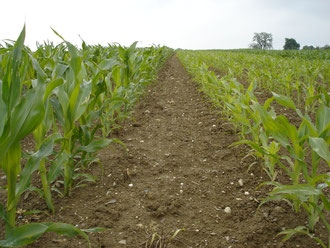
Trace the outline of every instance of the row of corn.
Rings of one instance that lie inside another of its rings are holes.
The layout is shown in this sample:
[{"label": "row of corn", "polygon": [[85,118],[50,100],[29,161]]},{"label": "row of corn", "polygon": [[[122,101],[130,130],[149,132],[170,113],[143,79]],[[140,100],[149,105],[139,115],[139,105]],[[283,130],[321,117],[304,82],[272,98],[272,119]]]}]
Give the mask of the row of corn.
[{"label": "row of corn", "polygon": [[[314,65],[306,61],[285,60],[272,55],[257,55],[222,51],[178,51],[178,57],[187,70],[200,85],[201,90],[206,94],[213,103],[231,123],[234,128],[240,133],[241,139],[233,145],[247,144],[251,149],[250,154],[260,159],[262,168],[267,173],[269,180],[261,185],[271,185],[272,189],[268,196],[262,200],[260,206],[270,201],[284,200],[292,206],[293,210],[298,212],[304,209],[307,215],[306,225],[282,231],[285,240],[298,233],[306,234],[317,242],[323,247],[330,247],[330,225],[326,217],[330,207],[329,195],[326,193],[330,186],[330,154],[329,150],[330,138],[330,114],[328,89],[329,79],[329,61],[316,61]],[[299,124],[290,122],[285,115],[277,114],[274,107],[275,103],[298,115]],[[315,235],[315,228],[317,224],[322,225],[327,229],[329,238],[322,239]],[[293,100],[291,90],[286,90],[286,86],[296,88],[296,83],[301,90],[297,90],[294,94],[301,94],[299,98],[304,99],[304,106]],[[271,91],[271,96],[262,103],[257,99],[259,91]],[[279,173],[286,175],[290,183],[285,183],[278,178]],[[220,74],[224,72],[225,76],[219,77],[213,72],[215,67]],[[249,83],[248,87],[244,87],[240,80],[244,80]],[[285,75],[289,71],[293,76],[285,80]],[[274,75],[263,78],[262,74]],[[313,87],[310,96],[308,87]],[[276,74],[276,80],[270,80]],[[306,67],[300,68],[296,63]]]},{"label": "row of corn", "polygon": [[[330,63],[328,59],[303,59],[299,56],[286,58],[281,57],[281,51],[265,51],[264,54],[258,52],[257,54],[251,53],[257,50],[249,50],[250,52],[238,50],[229,52],[220,50],[218,51],[198,51],[193,54],[211,67],[219,70],[230,77],[236,78],[240,81],[255,82],[258,86],[264,90],[276,91],[278,93],[286,95],[294,99],[298,107],[306,111],[312,111],[315,103],[315,98],[325,90],[329,88],[330,78]],[[315,54],[322,53],[328,53],[330,57],[330,51],[314,51]]]},{"label": "row of corn", "polygon": [[[54,31],[64,41],[58,45],[47,43],[38,46],[35,52],[24,46],[25,26],[16,42],[0,45],[0,164],[5,177],[7,200],[0,203],[0,216],[5,224],[5,239],[0,241],[0,247],[13,247],[26,245],[33,242],[46,232],[55,232],[70,236],[81,235],[88,240],[86,233],[102,230],[98,228],[81,230],[72,225],[60,223],[34,223],[16,226],[16,212],[23,193],[29,190],[37,192],[45,200],[50,211],[55,213],[53,194],[59,194],[64,197],[70,194],[74,188],[82,186],[87,182],[97,180],[93,175],[86,173],[86,169],[92,164],[100,163],[96,153],[114,141],[123,145],[119,140],[111,138],[113,130],[120,126],[120,121],[129,116],[136,101],[143,93],[145,86],[155,80],[157,71],[172,51],[166,47],[137,48],[135,42],[128,48],[119,45],[91,46],[82,43],[82,49],[77,48]],[[34,148],[29,151],[22,150],[21,145],[23,139],[29,135],[33,137]],[[40,176],[41,186],[31,184],[32,176]],[[22,157],[26,162],[21,165]]]}]

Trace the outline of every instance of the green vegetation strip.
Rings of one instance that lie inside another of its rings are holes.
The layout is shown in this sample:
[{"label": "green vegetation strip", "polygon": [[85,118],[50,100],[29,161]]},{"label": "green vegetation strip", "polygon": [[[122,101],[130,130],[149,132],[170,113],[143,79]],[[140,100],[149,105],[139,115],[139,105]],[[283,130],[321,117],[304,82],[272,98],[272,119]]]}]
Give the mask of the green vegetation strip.
[{"label": "green vegetation strip", "polygon": [[[16,226],[16,213],[17,205],[23,193],[28,190],[34,190],[45,200],[50,211],[55,212],[52,196],[54,193],[66,196],[70,194],[74,188],[84,186],[86,182],[98,179],[84,171],[92,164],[99,163],[96,153],[114,141],[124,145],[120,140],[111,138],[114,129],[118,128],[122,119],[129,117],[135,103],[144,91],[145,86],[155,81],[158,69],[173,51],[166,47],[136,48],[136,42],[127,48],[119,45],[99,46],[87,46],[84,41],[80,50],[53,31],[64,41],[55,47],[51,42],[39,46],[35,52],[24,46],[25,26],[15,44],[8,43],[0,49],[0,165],[7,178],[7,203],[5,207],[0,204],[0,216],[6,224],[5,240],[0,241],[0,247],[14,247],[27,245],[33,242],[46,232],[54,232],[68,236],[81,235],[88,241],[88,237],[85,232],[101,231],[101,228],[81,230],[72,225],[60,223],[38,223]],[[24,138],[32,133],[34,140],[34,151],[21,151],[21,143]],[[41,176],[42,188],[30,184],[32,175]],[[22,166],[21,160],[23,154],[28,161]]]},{"label": "green vegetation strip", "polygon": [[[178,54],[179,59],[212,102],[231,123],[235,130],[240,133],[241,140],[232,145],[246,144],[252,148],[250,154],[262,159],[262,167],[268,175],[270,180],[261,184],[274,186],[269,196],[262,200],[260,206],[265,202],[283,200],[291,204],[294,210],[298,212],[304,209],[307,214],[307,225],[285,230],[279,234],[285,235],[284,241],[298,233],[306,234],[325,248],[330,245],[330,226],[324,215],[325,211],[330,211],[330,203],[328,197],[324,194],[324,189],[330,186],[330,175],[324,173],[330,169],[330,154],[329,149],[330,139],[329,76],[329,60],[304,60],[300,56],[285,59],[281,56],[275,56],[260,52],[256,56],[253,52],[209,51],[188,51],[180,50]],[[299,119],[299,125],[294,125],[283,115],[277,115],[273,105],[274,101],[278,104],[295,113]],[[328,231],[329,240],[322,240],[314,235],[315,227],[318,222],[322,222]],[[271,93],[272,97],[266,99],[262,105],[255,94],[257,90]],[[287,175],[290,179],[291,184],[282,184],[277,178],[279,173]],[[221,78],[209,69],[210,65],[225,75]],[[237,79],[249,84],[246,89]],[[294,101],[293,94],[298,100]]]}]

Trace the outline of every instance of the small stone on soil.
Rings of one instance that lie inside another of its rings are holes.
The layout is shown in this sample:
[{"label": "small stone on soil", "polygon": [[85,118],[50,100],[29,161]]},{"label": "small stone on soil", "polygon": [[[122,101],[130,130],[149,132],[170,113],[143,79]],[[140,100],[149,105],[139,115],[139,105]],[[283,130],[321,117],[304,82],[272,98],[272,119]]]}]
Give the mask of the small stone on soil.
[{"label": "small stone on soil", "polygon": [[110,202],[105,203],[106,206],[110,204],[113,204],[117,202],[114,198],[113,200],[108,201]]},{"label": "small stone on soil", "polygon": [[230,207],[226,207],[224,210],[225,213],[227,214],[231,214],[231,208]]},{"label": "small stone on soil", "polygon": [[241,186],[243,186],[243,181],[244,180],[240,179],[238,181],[239,186],[243,187]]},{"label": "small stone on soil", "polygon": [[127,241],[125,240],[121,240],[117,243],[125,245],[127,244]]}]

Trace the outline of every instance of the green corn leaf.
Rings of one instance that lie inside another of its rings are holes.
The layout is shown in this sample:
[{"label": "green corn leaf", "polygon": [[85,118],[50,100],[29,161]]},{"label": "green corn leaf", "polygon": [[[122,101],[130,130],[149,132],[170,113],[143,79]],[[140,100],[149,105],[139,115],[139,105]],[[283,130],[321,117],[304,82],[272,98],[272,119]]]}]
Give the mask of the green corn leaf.
[{"label": "green corn leaf", "polygon": [[85,232],[97,232],[105,230],[101,228],[87,229],[81,230],[73,225],[62,223],[33,223],[14,228],[10,231],[5,240],[0,240],[0,247],[17,247],[24,246],[30,244],[34,242],[41,237],[44,233],[49,232],[54,232],[58,234],[65,235],[71,237],[78,235],[82,236],[88,243],[88,246],[91,247],[88,237]]},{"label": "green corn leaf", "polygon": [[74,124],[72,120],[71,114],[69,110],[69,104],[70,102],[69,97],[65,90],[63,85],[59,87],[58,88],[58,92],[56,89],[57,93],[59,106],[57,103],[57,100],[54,99],[53,103],[55,108],[55,114],[56,116],[63,125],[64,123],[64,132],[65,134],[71,131],[72,129],[73,124]]},{"label": "green corn leaf", "polygon": [[53,108],[54,108],[54,112],[55,118],[63,127],[64,125],[64,123],[65,119],[62,107],[60,102],[58,98],[54,97],[52,97],[51,99],[50,97],[50,102]]},{"label": "green corn leaf", "polygon": [[87,186],[82,184],[84,182],[95,182],[97,181],[97,177],[94,176],[90,174],[84,173],[75,173],[73,177],[74,180],[77,180],[79,178],[84,178],[79,181],[79,183],[74,187],[85,186]]},{"label": "green corn leaf", "polygon": [[56,179],[60,174],[63,168],[64,163],[71,157],[67,154],[68,153],[63,152],[57,156],[55,161],[52,164],[47,174],[47,180],[49,183],[49,184],[55,181]]},{"label": "green corn leaf", "polygon": [[308,126],[306,122],[307,121],[302,121],[301,125],[299,127],[298,132],[298,136],[299,140],[301,140],[305,138],[306,138],[307,134],[308,136],[309,130]]},{"label": "green corn leaf", "polygon": [[[73,120],[74,121],[78,120],[85,111],[87,107],[89,102],[89,98],[91,93],[91,89],[92,85],[91,82],[84,81],[80,86],[80,87],[77,98],[76,98],[75,102],[71,102],[74,98],[75,97],[71,98],[70,96],[70,109]],[[74,106],[72,109],[71,106]]]},{"label": "green corn leaf", "polygon": [[42,101],[45,89],[45,85],[39,84],[36,89],[33,89],[27,92],[15,109],[11,117],[10,124],[11,129],[10,132],[11,137],[16,141],[20,140],[33,131],[41,122],[44,116],[45,112],[44,106]]},{"label": "green corn leaf", "polygon": [[25,216],[38,214],[42,214],[44,212],[40,210],[29,210],[31,211],[27,211],[22,214]]},{"label": "green corn leaf", "polygon": [[274,98],[275,97],[270,97],[272,98],[268,98],[265,102],[263,106],[265,110],[269,110],[267,109],[269,108],[271,103],[273,102]]},{"label": "green corn leaf", "polygon": [[98,66],[101,70],[111,70],[114,66],[119,64],[119,63],[116,58],[113,58],[109,59],[105,59],[100,62]]},{"label": "green corn leaf", "polygon": [[86,146],[81,146],[76,150],[78,151],[82,151],[86,152],[93,153],[102,149],[106,147],[111,143],[115,141],[118,142],[118,140],[116,139],[111,139],[104,138],[97,140],[93,141],[89,144]]},{"label": "green corn leaf", "polygon": [[[80,78],[78,76],[81,70],[82,66],[82,59],[79,55],[79,52],[77,48],[69,42],[64,39],[61,35],[52,28],[51,28],[55,34],[61,38],[64,41],[68,48],[70,54],[71,56],[70,67],[73,71],[76,79]],[[80,81],[79,79],[78,81]]]},{"label": "green corn leaf", "polygon": [[28,187],[30,183],[31,177],[34,171],[36,171],[39,167],[41,160],[45,157],[50,156],[53,151],[54,144],[56,140],[57,139],[61,138],[61,134],[52,134],[44,140],[39,150],[30,157],[20,174],[20,180],[17,186],[16,187],[16,192],[14,200],[9,204],[8,209],[9,210],[15,206],[16,206],[19,199],[21,195]]},{"label": "green corn leaf", "polygon": [[129,100],[126,99],[122,97],[115,96],[107,99],[105,99],[105,105],[108,106],[106,105],[110,104],[114,102],[123,103],[129,104],[130,103]]},{"label": "green corn leaf", "polygon": [[288,107],[294,110],[296,110],[296,108],[295,104],[292,99],[286,96],[278,94],[274,92],[272,92],[273,96],[274,96],[276,101],[280,104],[286,107]]},{"label": "green corn leaf", "polygon": [[[19,100],[21,92],[21,83],[19,66],[20,66],[25,37],[25,24],[19,37],[15,43],[13,51],[13,55],[11,63],[5,76],[3,79],[3,86],[2,90],[3,98],[4,102],[8,105],[8,110],[11,111],[13,110],[15,106],[19,103]],[[8,80],[9,74],[10,76],[10,83]]]},{"label": "green corn leaf", "polygon": [[249,92],[254,92],[257,87],[257,85],[256,81],[252,81],[249,86],[247,90]]},{"label": "green corn leaf", "polygon": [[122,85],[122,81],[120,73],[120,68],[119,66],[115,66],[112,70],[112,72],[111,77],[116,85],[116,88],[120,87]]},{"label": "green corn leaf", "polygon": [[5,102],[3,101],[2,96],[2,82],[0,79],[0,117],[1,115],[0,122],[0,139],[1,141],[1,136],[2,136],[5,124],[7,120],[7,106]]},{"label": "green corn leaf", "polygon": [[278,201],[282,200],[286,201],[289,205],[291,205],[290,201],[287,200],[284,196],[280,195],[273,195],[269,196],[262,200],[259,205],[257,209],[257,210],[263,205],[268,202],[273,201]]},{"label": "green corn leaf", "polygon": [[324,195],[321,195],[320,197],[324,205],[324,208],[328,211],[330,211],[330,202],[328,198]]},{"label": "green corn leaf", "polygon": [[321,157],[327,161],[329,164],[330,162],[330,157],[329,146],[325,141],[323,138],[311,137],[309,137],[309,142],[314,152],[315,152]]},{"label": "green corn leaf", "polygon": [[284,242],[291,238],[294,235],[300,233],[300,234],[304,234],[315,240],[317,242],[324,248],[327,248],[323,241],[316,237],[310,233],[309,233],[307,228],[304,226],[299,226],[293,229],[288,229],[283,231],[277,234],[280,235],[285,235],[282,241]]},{"label": "green corn leaf", "polygon": [[253,149],[261,154],[268,154],[258,143],[248,140],[240,140],[242,141],[235,142],[230,146],[237,146],[242,144],[246,144],[250,146]]},{"label": "green corn leaf", "polygon": [[[303,130],[305,135],[307,135],[307,134],[314,137],[318,136],[318,131],[317,129],[310,119],[309,116],[300,117],[303,119],[303,121],[300,126],[299,129],[301,128],[305,129]],[[300,133],[300,135],[302,131],[301,129]]]},{"label": "green corn leaf", "polygon": [[20,142],[15,142],[17,143],[13,143],[7,151],[3,159],[0,164],[2,168],[6,174],[7,178],[8,181],[10,176],[13,182],[16,182],[17,174],[20,172],[21,168],[20,163],[21,153],[21,149]]},{"label": "green corn leaf", "polygon": [[39,238],[46,232],[48,228],[46,225],[33,223],[34,224],[29,224],[14,228],[6,235],[6,240],[0,240],[0,247],[17,247],[24,246],[30,244],[34,242]]},{"label": "green corn leaf", "polygon": [[2,204],[0,204],[0,218],[7,224],[9,224],[7,219],[6,212]]},{"label": "green corn leaf", "polygon": [[29,90],[21,100],[20,102],[15,108],[12,114],[9,125],[6,127],[10,130],[6,130],[6,137],[0,137],[0,162],[12,144],[19,141],[27,135],[31,133],[34,129],[38,127],[42,121],[44,117],[45,112],[44,105],[42,100],[44,94],[45,86],[39,83],[36,88]]},{"label": "green corn leaf", "polygon": [[[324,182],[328,178],[330,177],[326,174],[322,174],[318,175],[314,177],[313,177],[309,183],[309,184],[314,186],[316,183],[322,181],[320,182]],[[323,187],[319,187],[320,185],[320,183],[317,187],[317,188],[322,189],[323,189]],[[324,183],[326,186],[327,188],[327,185],[328,184]]]},{"label": "green corn leaf", "polygon": [[282,185],[273,189],[273,191],[269,194],[274,195],[283,194],[287,194],[299,196],[303,196],[303,198],[313,195],[322,195],[322,191],[310,185],[306,184],[301,184],[297,185]]},{"label": "green corn leaf", "polygon": [[40,66],[37,60],[30,54],[29,55],[30,59],[31,59],[34,70],[36,71],[38,75],[41,79],[43,81],[45,81],[47,77],[47,75],[44,71]]},{"label": "green corn leaf", "polygon": [[75,120],[75,111],[78,106],[77,104],[76,106],[78,96],[80,92],[80,84],[76,84],[76,85],[74,89],[69,97],[68,107],[67,112],[68,123],[71,125],[70,130],[71,130]]},{"label": "green corn leaf", "polygon": [[64,41],[64,39],[56,30],[51,27],[52,31],[59,37]]},{"label": "green corn leaf", "polygon": [[282,126],[272,118],[271,113],[267,112],[259,103],[253,101],[253,105],[256,110],[259,114],[266,132],[271,134],[281,145],[285,147],[289,147],[290,143],[287,136],[285,132],[285,128]]},{"label": "green corn leaf", "polygon": [[69,52],[71,56],[70,65],[70,70],[71,68],[74,73],[74,77],[75,75],[76,81],[77,79],[80,83],[83,77],[79,77],[81,76],[80,74],[82,67],[82,59],[79,55],[79,52],[77,48],[69,42],[68,42],[64,40],[68,48]]},{"label": "green corn leaf", "polygon": [[303,232],[307,232],[306,229],[308,229],[304,226],[299,226],[294,229],[288,229],[283,231],[278,234],[279,235],[286,235],[283,239],[283,241],[285,241],[289,239],[295,234]]},{"label": "green corn leaf", "polygon": [[54,70],[52,72],[52,79],[54,80],[58,78],[63,77],[64,74],[69,67],[70,66],[59,63],[56,63]]},{"label": "green corn leaf", "polygon": [[134,41],[136,42],[132,43],[130,47],[128,48],[127,52],[129,57],[132,56],[135,51],[137,43],[138,43],[138,41]]},{"label": "green corn leaf", "polygon": [[94,120],[99,119],[103,112],[103,108],[102,106],[99,110],[95,111],[90,111],[86,120],[86,123],[90,125],[92,124]]},{"label": "green corn leaf", "polygon": [[316,116],[316,126],[319,133],[323,132],[323,131],[327,126],[330,122],[330,108],[324,105],[321,105],[318,110]]},{"label": "green corn leaf", "polygon": [[288,119],[284,116],[282,115],[278,115],[280,116],[277,116],[276,120],[283,128],[284,129],[279,131],[282,132],[284,135],[284,133],[290,138],[293,143],[298,143],[298,134],[297,130],[295,126],[289,123]]},{"label": "green corn leaf", "polygon": [[[54,119],[53,110],[50,102],[48,98],[45,103],[45,117],[42,123],[36,130],[42,127],[43,131],[42,133],[42,137],[40,137],[40,141],[42,141],[52,126]],[[53,130],[54,132],[56,131],[54,130]]]},{"label": "green corn leaf", "polygon": [[[82,68],[82,58],[78,57],[72,57],[70,63],[70,69],[72,69],[76,78],[79,79],[79,78],[78,77],[80,72]],[[73,44],[72,47],[74,47]],[[79,81],[81,80],[77,80]]]},{"label": "green corn leaf", "polygon": [[65,235],[69,237],[74,237],[72,236],[80,235],[86,239],[87,240],[89,240],[87,235],[82,231],[78,228],[77,228],[70,224],[62,223],[45,223],[48,227],[47,231],[50,232],[55,232],[59,234]]},{"label": "green corn leaf", "polygon": [[[320,134],[319,133],[319,137],[323,138],[327,143],[328,144],[330,145],[330,121],[324,128]],[[310,136],[312,136],[311,134]]]},{"label": "green corn leaf", "polygon": [[45,102],[48,97],[52,92],[55,88],[63,84],[64,84],[64,82],[63,78],[58,78],[54,80],[47,84],[43,100]]}]

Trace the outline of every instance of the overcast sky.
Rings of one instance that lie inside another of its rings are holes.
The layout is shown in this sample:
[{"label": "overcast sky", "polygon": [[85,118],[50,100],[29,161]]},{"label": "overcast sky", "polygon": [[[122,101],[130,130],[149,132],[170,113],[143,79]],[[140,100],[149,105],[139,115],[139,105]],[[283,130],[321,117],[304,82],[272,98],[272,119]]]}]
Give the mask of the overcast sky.
[{"label": "overcast sky", "polygon": [[196,49],[222,49],[245,48],[251,43],[254,32],[265,32],[272,33],[274,39],[273,43],[274,49],[282,49],[286,38],[295,38],[302,46],[306,45],[323,46],[330,43],[330,0],[190,0],[94,0],[90,1],[82,0],[0,0],[0,40],[17,38],[25,22],[27,30],[26,44],[34,49],[36,41],[42,42],[46,40],[60,42],[50,28],[52,27],[69,41],[77,45],[81,44],[80,36],[89,44],[104,44],[118,42],[124,45],[128,45],[137,40],[143,46],[154,44],[166,45],[173,48]]}]

